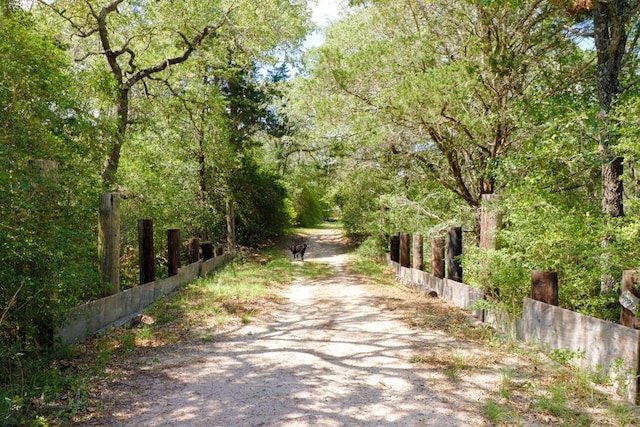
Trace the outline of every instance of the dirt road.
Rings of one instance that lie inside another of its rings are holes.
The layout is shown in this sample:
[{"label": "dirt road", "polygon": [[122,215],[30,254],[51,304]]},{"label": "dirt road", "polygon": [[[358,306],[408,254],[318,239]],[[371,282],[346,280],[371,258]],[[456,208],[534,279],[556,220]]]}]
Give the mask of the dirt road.
[{"label": "dirt road", "polygon": [[[310,237],[305,262],[329,262],[336,272],[332,277],[320,280],[297,280],[283,295],[288,301],[271,316],[217,337],[214,341],[175,346],[148,356],[138,362],[139,369],[103,397],[111,402],[118,402],[101,421],[101,425],[162,426],[464,426],[490,425],[483,410],[489,398],[496,395],[504,378],[501,372],[518,370],[522,362],[514,357],[502,357],[473,342],[456,339],[442,331],[411,327],[389,300],[384,299],[359,279],[348,274],[345,268],[350,258],[335,231]],[[541,419],[525,419],[522,425],[546,425]],[[432,363],[420,363],[418,355],[426,353]],[[482,369],[466,369],[472,365]]]}]

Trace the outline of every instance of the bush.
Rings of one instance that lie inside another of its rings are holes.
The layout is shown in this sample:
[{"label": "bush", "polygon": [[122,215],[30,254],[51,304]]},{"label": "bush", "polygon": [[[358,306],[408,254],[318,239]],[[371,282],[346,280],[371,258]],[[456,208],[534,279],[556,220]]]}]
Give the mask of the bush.
[{"label": "bush", "polygon": [[327,215],[328,209],[328,205],[322,201],[316,189],[307,184],[304,184],[296,196],[294,202],[296,214],[295,220],[298,226],[305,227],[312,227],[322,222]]},{"label": "bush", "polygon": [[246,245],[250,245],[274,238],[282,234],[284,230],[292,225],[294,219],[290,217],[290,211],[288,207],[286,190],[275,173],[260,170],[254,165],[249,164],[237,175],[233,183],[233,190],[236,200],[236,232],[238,242]]},{"label": "bush", "polygon": [[379,236],[369,236],[359,245],[356,251],[357,254],[365,258],[377,258],[385,254],[388,246],[388,242],[387,242]]}]

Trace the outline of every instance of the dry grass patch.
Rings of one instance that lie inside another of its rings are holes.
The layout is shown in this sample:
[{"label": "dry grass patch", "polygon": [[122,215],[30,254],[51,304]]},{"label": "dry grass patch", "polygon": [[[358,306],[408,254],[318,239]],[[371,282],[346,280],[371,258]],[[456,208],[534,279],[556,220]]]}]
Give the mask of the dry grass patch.
[{"label": "dry grass patch", "polygon": [[453,382],[459,382],[462,375],[472,374],[493,364],[495,360],[495,356],[491,354],[483,354],[476,351],[456,350],[453,353],[444,349],[434,349],[436,350],[415,354],[412,358],[413,363],[420,363],[423,367],[432,368],[444,374],[446,378]]},{"label": "dry grass patch", "polygon": [[371,293],[380,298],[381,307],[400,313],[407,323],[418,329],[442,331],[443,335],[442,346],[431,345],[413,354],[411,360],[422,368],[432,369],[457,390],[476,388],[485,390],[482,408],[489,425],[500,426],[534,425],[640,427],[640,409],[617,396],[612,388],[599,384],[594,384],[594,375],[560,364],[525,344],[507,339],[488,326],[477,321],[468,313],[439,298],[431,298],[404,285],[395,279],[394,271],[387,266],[361,260],[354,263],[350,270],[364,283],[370,285]]}]

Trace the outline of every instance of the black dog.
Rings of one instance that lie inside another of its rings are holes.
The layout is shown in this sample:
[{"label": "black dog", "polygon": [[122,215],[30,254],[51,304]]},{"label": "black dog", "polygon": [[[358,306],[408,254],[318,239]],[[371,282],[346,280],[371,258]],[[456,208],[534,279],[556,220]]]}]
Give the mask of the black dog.
[{"label": "black dog", "polygon": [[304,261],[304,254],[307,247],[307,243],[302,243],[300,244],[295,244],[293,245],[289,248],[293,255],[293,257],[295,260],[299,254],[301,260]]}]

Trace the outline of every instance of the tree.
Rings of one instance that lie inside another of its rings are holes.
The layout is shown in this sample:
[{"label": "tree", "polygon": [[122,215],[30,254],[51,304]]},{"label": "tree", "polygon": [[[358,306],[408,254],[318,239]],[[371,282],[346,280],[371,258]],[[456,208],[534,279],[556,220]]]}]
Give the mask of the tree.
[{"label": "tree", "polygon": [[[624,216],[623,165],[623,158],[616,153],[615,148],[618,138],[610,121],[610,113],[619,96],[624,90],[620,80],[626,62],[632,61],[627,46],[629,33],[635,31],[640,11],[640,2],[623,0],[601,1],[596,0],[593,4],[593,32],[597,55],[596,81],[598,92],[600,143],[600,152],[602,159],[602,212],[610,218],[618,218]],[[615,286],[616,281],[610,273],[604,271],[601,288],[602,292],[611,291]],[[608,269],[607,254],[613,238],[611,234],[605,233],[602,242],[605,258],[603,268]],[[632,40],[629,51],[633,52],[637,39],[637,31]]]},{"label": "tree", "polygon": [[69,40],[73,42],[76,61],[94,70],[100,78],[105,79],[103,91],[114,107],[106,110],[112,118],[114,126],[101,174],[105,187],[114,187],[123,145],[127,138],[127,130],[134,120],[131,102],[136,93],[148,93],[154,81],[166,81],[172,78],[173,68],[193,57],[198,50],[225,51],[226,45],[237,46],[246,56],[259,55],[284,43],[295,43],[305,29],[306,4],[275,1],[260,2],[258,6],[243,3],[212,0],[201,2],[170,2],[113,0],[109,1],[89,0],[78,1],[68,0],[49,1],[38,0],[41,5],[66,23],[69,29]]},{"label": "tree", "polygon": [[[601,202],[606,225],[602,240],[602,267],[601,292],[610,292],[615,286],[616,280],[611,271],[613,267],[611,261],[614,230],[619,219],[624,216],[624,159],[617,148],[619,136],[615,130],[616,124],[612,119],[611,114],[624,91],[635,84],[635,51],[638,37],[637,26],[640,10],[640,5],[637,1],[617,0],[575,0],[567,2],[567,10],[580,24],[581,32],[592,37],[595,45],[597,65],[594,75],[597,92],[599,147],[601,166],[602,197]],[[631,85],[625,88],[622,82],[629,75]]]},{"label": "tree", "polygon": [[94,194],[91,189],[94,182],[85,170],[91,168],[92,150],[85,143],[89,138],[86,116],[77,102],[73,78],[66,53],[54,40],[38,32],[36,22],[22,8],[5,8],[4,3],[0,15],[0,96],[0,256],[4,262],[0,275],[0,366],[3,388],[14,381],[29,380],[17,378],[14,363],[20,364],[20,354],[27,352],[36,356],[53,345],[53,330],[61,321],[66,309],[95,296],[98,290],[91,287],[96,276],[94,260],[86,252],[96,244],[89,238],[94,230],[87,218],[94,218],[87,203]]},{"label": "tree", "polygon": [[[288,223],[289,217],[283,210],[282,203],[285,196],[276,175],[266,168],[261,155],[261,143],[270,138],[276,139],[281,135],[280,122],[271,105],[276,94],[271,79],[259,79],[257,65],[230,50],[227,56],[227,62],[215,67],[204,54],[176,72],[174,82],[165,82],[164,88],[157,87],[153,99],[141,104],[147,112],[146,120],[140,123],[127,149],[123,153],[124,166],[121,184],[124,190],[140,197],[133,197],[129,203],[137,205],[134,209],[146,212],[164,223],[184,224],[187,234],[209,240],[221,240],[226,233],[225,220],[230,225],[238,222],[239,238],[250,237],[242,243],[276,235]],[[236,211],[232,218],[225,218],[227,202],[231,202]],[[163,183],[160,192],[156,190],[159,181]],[[192,206],[188,211],[180,208],[186,205]],[[155,167],[148,171],[151,163]]]},{"label": "tree", "polygon": [[352,154],[378,164],[386,164],[403,174],[418,174],[453,193],[473,210],[479,206],[482,194],[491,194],[504,187],[504,183],[497,181],[497,170],[503,158],[535,130],[535,123],[527,113],[531,104],[563,88],[568,77],[583,61],[577,49],[565,36],[561,10],[553,3],[536,0],[508,2],[467,1],[454,3],[406,1],[399,2],[375,2],[331,29],[326,45],[319,49],[309,86],[316,100],[314,112],[321,118],[325,129],[329,128],[354,142]]},{"label": "tree", "polygon": [[[216,166],[224,180],[223,186],[226,190],[227,203],[239,207],[237,214],[241,221],[238,228],[241,239],[246,243],[254,243],[262,239],[276,237],[290,222],[285,203],[286,191],[275,173],[266,169],[253,153],[259,146],[258,134],[263,133],[277,139],[283,134],[282,126],[272,107],[277,93],[273,88],[279,78],[278,74],[271,76],[272,80],[264,80],[260,84],[257,78],[255,64],[244,69],[237,66],[229,68],[236,71],[217,79],[218,87],[226,102],[228,127],[229,131],[227,143],[235,160],[226,164],[219,162]],[[235,224],[234,218],[228,218],[228,224]]]},{"label": "tree", "polygon": [[[625,61],[629,61],[627,48],[628,36],[636,24],[640,11],[640,3],[623,0],[593,2],[593,31],[597,55],[597,61],[596,82],[598,90],[598,102],[600,110],[598,116],[600,123],[600,149],[603,160],[602,172],[603,182],[603,197],[602,204],[603,212],[613,218],[624,216],[622,175],[623,173],[623,159],[615,153],[614,148],[617,138],[609,121],[610,112],[617,98],[623,91],[620,79],[625,65]],[[634,37],[629,51],[634,51],[636,41]]]}]

